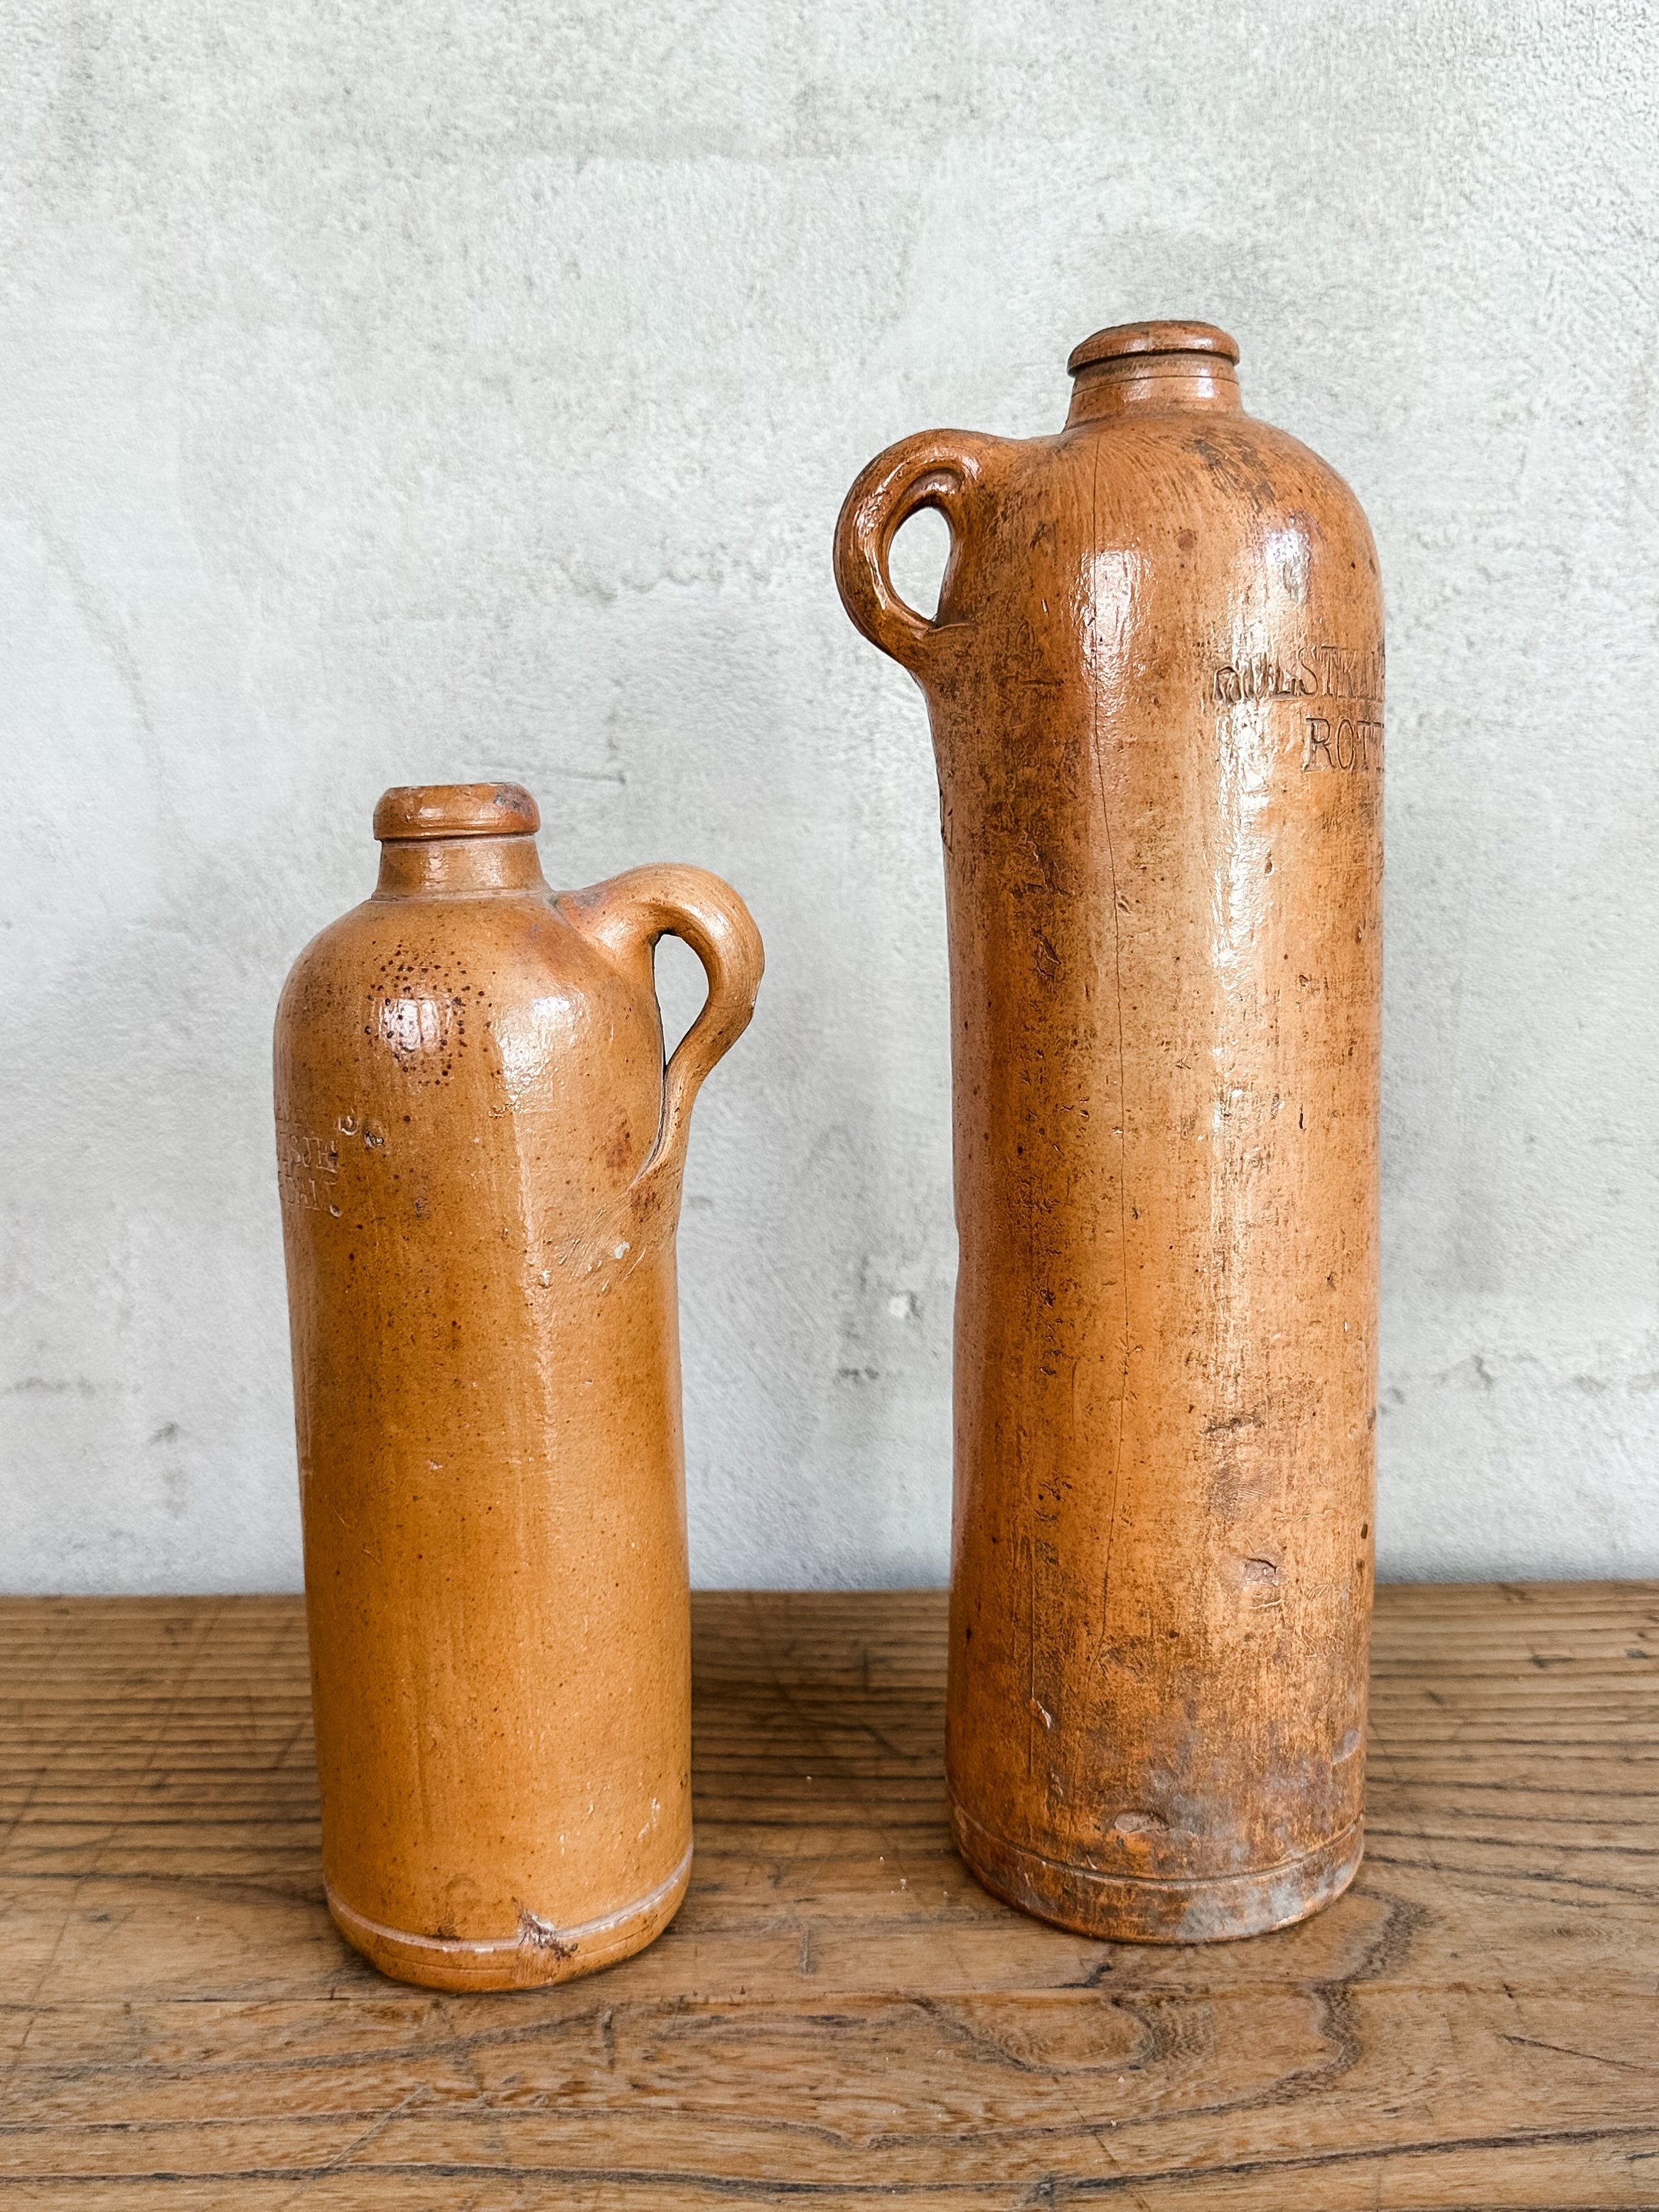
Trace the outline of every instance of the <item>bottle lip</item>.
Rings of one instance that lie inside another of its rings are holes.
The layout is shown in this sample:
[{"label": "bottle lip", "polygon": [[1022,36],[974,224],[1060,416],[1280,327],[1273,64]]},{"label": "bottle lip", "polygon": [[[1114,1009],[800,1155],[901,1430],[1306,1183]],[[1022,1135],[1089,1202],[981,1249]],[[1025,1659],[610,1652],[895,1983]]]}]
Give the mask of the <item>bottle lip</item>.
[{"label": "bottle lip", "polygon": [[448,786],[395,787],[386,791],[374,808],[373,832],[379,842],[478,836],[504,837],[536,835],[541,824],[537,800],[522,787],[513,783],[480,783]]},{"label": "bottle lip", "polygon": [[1095,332],[1074,348],[1067,361],[1067,372],[1074,376],[1085,368],[1109,361],[1135,356],[1180,354],[1217,356],[1236,364],[1241,352],[1237,341],[1219,327],[1203,322],[1167,320],[1142,322],[1109,326]]}]

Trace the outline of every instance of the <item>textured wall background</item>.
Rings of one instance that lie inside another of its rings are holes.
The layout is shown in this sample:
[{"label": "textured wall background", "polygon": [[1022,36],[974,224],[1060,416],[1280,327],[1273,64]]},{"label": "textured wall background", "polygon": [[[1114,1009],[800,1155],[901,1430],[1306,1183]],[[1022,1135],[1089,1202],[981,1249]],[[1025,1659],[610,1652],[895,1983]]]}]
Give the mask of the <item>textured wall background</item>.
[{"label": "textured wall background", "polygon": [[15,1589],[239,1589],[297,1582],[297,1528],[268,1086],[269,1017],[293,951],[372,882],[371,804],[387,782],[514,775],[543,798],[549,875],[580,884],[647,856],[698,860],[748,894],[771,950],[760,1016],[699,1107],[682,1248],[694,1564],[703,1582],[933,1581],[946,1568],[950,1285],[945,970],[931,763],[919,696],[844,623],[827,562],[832,518],[855,468],[894,436],[939,422],[1023,434],[1059,425],[1068,346],[1100,323],[1154,313],[1209,316],[1241,337],[1247,404],[1315,444],[1354,483],[1376,525],[1390,599],[1389,998],[1382,1560],[1395,1575],[1659,1572],[1659,837],[1658,19],[1642,0],[1493,8],[1488,2],[938,1],[392,0],[4,0],[0,76],[0,682],[6,983],[1,1584]]}]

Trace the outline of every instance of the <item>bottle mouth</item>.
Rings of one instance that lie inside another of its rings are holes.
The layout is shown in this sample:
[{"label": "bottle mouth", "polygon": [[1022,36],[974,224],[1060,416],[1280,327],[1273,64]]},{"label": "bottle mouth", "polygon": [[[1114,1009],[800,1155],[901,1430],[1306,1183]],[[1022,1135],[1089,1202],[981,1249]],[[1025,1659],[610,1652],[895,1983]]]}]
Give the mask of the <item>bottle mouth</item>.
[{"label": "bottle mouth", "polygon": [[373,829],[375,838],[383,843],[409,840],[535,836],[541,824],[536,799],[522,787],[513,783],[483,783],[451,786],[398,787],[386,790],[374,809]]},{"label": "bottle mouth", "polygon": [[1095,332],[1073,349],[1067,361],[1068,373],[1074,376],[1100,364],[1150,356],[1210,356],[1236,365],[1241,353],[1237,341],[1218,326],[1200,322],[1169,320],[1143,322],[1109,326]]}]

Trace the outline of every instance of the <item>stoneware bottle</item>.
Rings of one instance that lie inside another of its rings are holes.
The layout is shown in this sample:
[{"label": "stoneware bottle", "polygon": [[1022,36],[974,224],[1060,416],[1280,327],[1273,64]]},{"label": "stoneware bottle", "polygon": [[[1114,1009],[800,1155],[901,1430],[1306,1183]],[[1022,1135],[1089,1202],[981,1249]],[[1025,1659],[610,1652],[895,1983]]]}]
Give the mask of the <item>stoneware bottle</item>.
[{"label": "stoneware bottle", "polygon": [[[1157,323],[1103,330],[1074,350],[1070,415],[1059,435],[1018,442],[945,430],[912,437],[878,458],[853,486],[839,520],[836,572],[854,623],[918,679],[929,705],[941,793],[953,1028],[956,1200],[960,1242],[947,1768],[958,1847],[988,1887],[1032,1912],[1099,1936],[1164,1942],[1239,1936],[1297,1920],[1340,1893],[1359,1863],[1373,1494],[1383,652],[1377,562],[1364,517],[1346,486],[1305,447],[1242,412],[1233,341],[1207,325]],[[898,599],[887,570],[893,533],[921,507],[944,513],[952,547],[934,618]]]},{"label": "stoneware bottle", "polygon": [[[605,1966],[649,1943],[677,1911],[690,1869],[689,1633],[674,1244],[690,1111],[701,1082],[749,1022],[763,960],[757,929],[736,893],[702,870],[665,864],[556,897],[542,878],[535,801],[516,785],[394,788],[374,812],[382,858],[374,896],[319,934],[295,962],[276,1021],[276,1103],[292,1334],[312,1670],[328,1904],[343,1934],[386,1973],[434,1988],[477,1990],[556,1982]],[[665,933],[684,938],[708,971],[708,1002],[665,1067],[652,950]]]}]

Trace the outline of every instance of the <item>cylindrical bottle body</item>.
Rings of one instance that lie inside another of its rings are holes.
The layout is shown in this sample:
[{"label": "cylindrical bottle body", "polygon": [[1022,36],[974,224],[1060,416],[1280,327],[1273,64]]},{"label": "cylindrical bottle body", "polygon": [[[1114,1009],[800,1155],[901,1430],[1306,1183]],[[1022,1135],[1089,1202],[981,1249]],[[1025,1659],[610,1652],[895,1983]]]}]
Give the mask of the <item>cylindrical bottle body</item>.
[{"label": "cylindrical bottle body", "polygon": [[640,1235],[629,1192],[659,1134],[663,1048],[647,965],[630,979],[541,893],[373,900],[323,934],[295,965],[277,1021],[276,1087],[325,1871],[331,1911],[348,1937],[389,1973],[440,1987],[485,1989],[562,1979],[636,1950],[667,1923],[684,1893],[690,1857],[689,1632],[672,1211]]},{"label": "cylindrical bottle body", "polygon": [[986,464],[997,532],[958,565],[961,641],[927,683],[942,786],[951,973],[959,1272],[948,1770],[958,1843],[988,1884],[1031,1911],[1102,1936],[1172,1941],[1246,1934],[1301,1917],[1345,1887],[1359,1858],[1371,1540],[1376,1339],[1382,641],[1375,553],[1352,497],[1304,448],[1237,414],[1191,420],[1167,411],[1124,416]]}]

